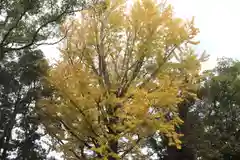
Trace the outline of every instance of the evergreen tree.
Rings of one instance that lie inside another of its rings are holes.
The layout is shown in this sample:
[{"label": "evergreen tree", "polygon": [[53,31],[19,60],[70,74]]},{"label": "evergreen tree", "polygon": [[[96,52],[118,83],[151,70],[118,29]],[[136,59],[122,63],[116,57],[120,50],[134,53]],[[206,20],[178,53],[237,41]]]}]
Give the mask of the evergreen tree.
[{"label": "evergreen tree", "polygon": [[0,82],[0,159],[22,159],[26,160],[35,159],[46,159],[46,151],[36,142],[41,138],[41,134],[39,132],[39,118],[35,111],[35,105],[36,101],[41,95],[42,86],[40,82],[41,77],[46,71],[47,64],[41,51],[37,50],[40,45],[56,43],[64,38],[65,34],[66,33],[60,34],[59,24],[68,16],[72,15],[86,6],[86,2],[82,0],[1,0],[0,5]]},{"label": "evergreen tree", "polygon": [[184,121],[181,127],[188,128],[188,132],[183,132],[185,137],[182,137],[182,148],[178,149],[173,146],[169,147],[163,136],[159,135],[151,137],[149,141],[145,145],[149,147],[150,153],[158,155],[158,159],[169,160],[167,159],[194,160],[200,158],[206,160],[238,160],[240,156],[240,146],[239,142],[240,134],[239,128],[240,120],[239,114],[240,110],[239,102],[240,88],[240,81],[239,77],[240,73],[240,61],[235,61],[229,58],[224,58],[219,60],[217,66],[212,70],[206,72],[206,78],[199,89],[198,94],[198,99],[195,100],[193,104],[187,104],[185,107],[189,108],[185,112],[187,116],[183,119]]},{"label": "evergreen tree", "polygon": [[41,76],[45,74],[48,67],[46,61],[43,56],[42,52],[38,50],[23,50],[20,57],[17,57],[13,60],[8,60],[1,64],[0,73],[0,117],[0,124],[1,136],[0,141],[1,159],[6,159],[15,152],[17,152],[17,159],[34,159],[38,157],[41,152],[44,153],[43,149],[36,150],[40,147],[35,142],[40,139],[40,135],[37,131],[39,127],[38,117],[35,111],[35,104],[41,93],[42,87],[40,82]]},{"label": "evergreen tree", "polygon": [[197,151],[199,156],[203,157],[203,159],[210,160],[220,159],[227,160],[238,160],[240,157],[240,133],[239,129],[240,119],[239,112],[240,114],[240,103],[239,99],[240,93],[240,62],[228,58],[224,58],[219,60],[218,65],[213,69],[212,74],[206,81],[204,86],[201,91],[202,99],[200,104],[196,111],[198,115],[200,115],[203,122],[204,128],[203,136],[201,145],[198,145]]},{"label": "evergreen tree", "polygon": [[20,54],[19,50],[30,48],[34,48],[46,42],[45,40],[47,40],[58,37],[63,36],[59,34],[59,24],[63,21],[66,16],[74,13],[78,10],[81,10],[86,3],[82,0],[1,0],[0,5],[0,16],[1,14],[0,23],[0,62],[6,57],[10,57],[15,53]]}]

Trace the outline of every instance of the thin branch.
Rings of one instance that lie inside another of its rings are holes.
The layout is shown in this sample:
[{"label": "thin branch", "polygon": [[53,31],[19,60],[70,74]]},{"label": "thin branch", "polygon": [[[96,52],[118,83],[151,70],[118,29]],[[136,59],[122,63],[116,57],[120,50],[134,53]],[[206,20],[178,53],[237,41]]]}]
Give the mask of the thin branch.
[{"label": "thin branch", "polygon": [[[84,147],[82,147],[81,149],[80,147],[81,159],[82,160],[86,160],[87,159],[85,154],[84,151]],[[78,155],[77,154],[77,156],[78,156]]]},{"label": "thin branch", "polygon": [[124,92],[126,92],[131,84],[135,79],[138,75],[140,70],[141,70],[141,69],[143,65],[143,63],[145,56],[142,56],[137,62],[132,74],[131,78],[125,83],[121,91],[123,92],[120,94],[124,94]]},{"label": "thin branch", "polygon": [[[50,132],[50,136],[51,135],[57,140],[60,145],[64,145],[63,141],[55,134],[50,131],[45,127],[45,129],[46,129],[49,134]],[[69,151],[71,151],[74,155],[74,156],[80,160],[81,160],[83,159],[79,156],[78,155],[73,149],[69,149]]]},{"label": "thin branch", "polygon": [[102,75],[106,86],[107,88],[107,90],[109,90],[111,85],[110,82],[109,74],[107,68],[106,60],[106,56],[104,50],[104,29],[105,25],[103,21],[101,21],[100,34],[100,43],[98,39],[97,44],[98,53],[99,61],[99,66],[100,72],[99,70],[100,75]]},{"label": "thin branch", "polygon": [[87,147],[90,149],[91,149],[91,147],[88,143],[87,145],[87,142],[86,142],[80,138],[77,134],[75,134],[72,130],[64,121],[59,118],[57,118],[58,121],[63,124],[64,127],[75,137]]},{"label": "thin branch", "polygon": [[49,42],[37,43],[36,46],[47,45],[53,45],[57,44],[63,40],[68,36],[66,35],[63,36],[63,37],[58,40],[54,42],[51,42],[47,43]]},{"label": "thin branch", "polygon": [[98,135],[94,130],[92,125],[88,120],[86,115],[85,114],[79,107],[75,101],[71,99],[71,98],[68,94],[63,91],[61,91],[66,97],[70,102],[82,115],[84,119],[89,126],[93,134],[94,133],[97,137]]},{"label": "thin branch", "polygon": [[[131,45],[130,49],[128,49],[129,45],[129,42],[130,36],[128,37],[126,46],[126,50],[124,55],[123,62],[121,70],[123,71],[125,66],[125,71],[122,77],[120,85],[121,85],[121,86],[125,84],[123,84],[127,79],[128,71],[132,69],[133,66],[134,68],[135,63],[133,63],[129,68],[130,58],[131,56],[133,51],[134,45],[135,42],[137,37],[136,38],[137,31],[135,30],[133,39]],[[126,59],[127,61],[125,64]],[[128,57],[126,56],[129,55]],[[122,90],[121,88],[120,90]]]},{"label": "thin branch", "polygon": [[[62,118],[57,117],[52,120],[54,120],[61,123],[67,131],[71,133],[72,135],[73,136],[82,143],[89,149],[93,148],[85,141],[81,139],[78,135],[74,133],[70,127],[62,120],[60,119]],[[41,109],[42,113],[46,115],[45,116],[49,117],[51,119],[52,116],[48,114],[48,113]],[[55,135],[54,133],[54,137],[55,137],[59,138]],[[64,143],[62,142],[61,144],[63,145]],[[47,131],[50,133],[52,132]],[[45,127],[46,129],[48,128],[46,127]]]},{"label": "thin branch", "polygon": [[33,45],[34,45],[35,42],[39,32],[45,27],[51,23],[55,22],[62,18],[65,14],[67,14],[75,12],[76,11],[67,12],[68,7],[65,7],[67,8],[63,11],[65,12],[63,12],[54,18],[50,20],[43,24],[37,29],[32,37],[31,42],[21,47],[13,48],[5,48],[4,50],[5,52],[12,51],[21,50],[29,47]]},{"label": "thin branch", "polygon": [[139,87],[139,88],[143,88],[148,82],[156,76],[160,69],[166,62],[170,57],[176,48],[178,46],[173,46],[171,50],[167,51],[166,55],[163,60],[163,64],[162,62],[152,73]]},{"label": "thin branch", "polygon": [[136,140],[135,145],[133,145],[128,149],[121,155],[121,160],[123,158],[134,149],[141,140],[142,138],[139,137],[137,141]]},{"label": "thin branch", "polygon": [[117,65],[118,67],[117,62],[117,57],[114,57],[111,53],[110,56],[111,56],[114,69],[115,73],[117,77],[117,79],[120,79],[120,75],[118,71],[118,69]]},{"label": "thin branch", "polygon": [[37,43],[36,46],[45,45],[53,45],[57,44],[63,40],[67,37],[68,33],[73,25],[73,21],[71,24],[71,26],[70,24],[64,33],[64,36],[58,40],[57,41],[48,43],[49,42]]},{"label": "thin branch", "polygon": [[[95,65],[94,66],[94,62],[90,55],[89,54],[85,56],[87,62],[91,63],[89,64],[93,71],[96,75],[97,76],[101,75],[100,74],[97,69]],[[84,50],[83,53],[84,55]]]},{"label": "thin branch", "polygon": [[9,29],[5,35],[4,35],[2,40],[0,44],[1,48],[2,47],[7,44],[4,44],[4,43],[13,30],[16,28],[22,18],[27,12],[27,10],[24,10],[20,15],[18,19],[16,20],[15,24],[12,24],[14,25],[10,28]]}]

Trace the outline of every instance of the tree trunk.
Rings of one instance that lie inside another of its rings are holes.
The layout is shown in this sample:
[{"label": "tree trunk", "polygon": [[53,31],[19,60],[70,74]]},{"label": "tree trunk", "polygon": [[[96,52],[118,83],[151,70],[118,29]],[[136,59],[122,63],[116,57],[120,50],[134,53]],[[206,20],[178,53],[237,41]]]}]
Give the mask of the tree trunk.
[{"label": "tree trunk", "polygon": [[166,160],[180,160],[179,157],[180,157],[177,149],[175,148],[177,147],[169,146],[167,148],[167,156],[163,159]]},{"label": "tree trunk", "polygon": [[178,127],[180,128],[176,128],[177,132],[182,134],[185,136],[181,139],[182,141],[182,148],[180,149],[178,149],[174,146],[167,146],[167,156],[163,159],[168,160],[196,160],[195,154],[194,150],[190,147],[186,141],[184,141],[185,137],[187,137],[190,133],[191,129],[190,127],[190,123],[188,117],[189,107],[193,104],[194,100],[193,101],[189,100],[190,101],[185,101],[179,105],[179,114],[180,118],[185,122],[183,124]]},{"label": "tree trunk", "polygon": [[[111,152],[115,154],[118,154],[118,144],[117,140],[113,140],[109,142],[110,153]],[[116,160],[116,158],[110,155],[108,158],[108,160]]]},{"label": "tree trunk", "polygon": [[7,153],[10,139],[11,139],[12,130],[14,126],[16,120],[16,116],[18,111],[17,109],[17,105],[16,104],[13,112],[10,118],[10,121],[6,127],[4,131],[3,138],[1,142],[1,145],[0,146],[3,151],[2,152],[1,158],[4,159],[8,158],[7,157]]}]

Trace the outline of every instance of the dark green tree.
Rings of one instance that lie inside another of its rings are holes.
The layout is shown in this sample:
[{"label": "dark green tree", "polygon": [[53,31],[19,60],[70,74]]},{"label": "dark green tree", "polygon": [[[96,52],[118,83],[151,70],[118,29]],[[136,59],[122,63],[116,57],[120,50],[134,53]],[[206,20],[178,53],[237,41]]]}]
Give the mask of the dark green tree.
[{"label": "dark green tree", "polygon": [[197,145],[202,147],[197,148],[198,152],[198,155],[207,160],[215,160],[219,159],[230,160],[236,160],[240,159],[240,114],[239,116],[240,110],[240,62],[228,58],[224,58],[219,61],[217,66],[212,72],[212,76],[208,77],[205,83],[203,88],[201,90],[202,100],[200,104],[197,108],[196,113],[201,116],[204,126],[204,134],[201,145]]},{"label": "dark green tree", "polygon": [[64,20],[66,16],[70,16],[87,6],[87,3],[83,0],[1,0],[0,3],[0,159],[4,160],[7,159],[25,160],[46,159],[46,152],[38,142],[42,136],[39,131],[40,125],[38,116],[35,110],[35,106],[36,100],[41,96],[42,86],[40,80],[47,68],[47,63],[43,56],[42,52],[36,49],[41,45],[49,45],[57,43],[64,38],[65,34],[59,34],[60,25]]},{"label": "dark green tree", "polygon": [[[60,39],[64,38],[64,35],[61,35],[59,31],[59,24],[63,21],[65,17],[69,15],[73,15],[76,11],[80,10],[87,5],[84,0],[1,0],[0,3],[0,61],[4,59],[4,57],[8,57],[17,52],[17,54],[22,53],[19,50],[30,48],[35,48],[40,45],[48,43],[46,40],[51,40],[51,43],[57,43]],[[52,42],[54,38],[56,41]]]},{"label": "dark green tree", "polygon": [[197,144],[200,138],[195,135],[202,132],[202,125],[199,125],[200,120],[198,116],[197,115],[196,116],[194,111],[196,100],[192,98],[189,99],[187,99],[180,104],[179,105],[179,114],[180,118],[185,122],[183,124],[176,126],[176,128],[177,132],[184,135],[181,139],[182,144],[180,149],[176,148],[176,146],[169,145],[169,142],[167,138],[162,135],[155,135],[149,138],[145,145],[149,147],[149,151],[148,151],[150,155],[154,155],[152,159],[165,160],[196,160],[197,157],[195,148],[195,144]]},{"label": "dark green tree", "polygon": [[153,154],[157,155],[157,159],[168,160],[172,160],[176,159],[181,160],[195,160],[199,158],[206,160],[236,160],[240,159],[240,115],[239,117],[240,109],[240,62],[227,58],[219,59],[217,66],[212,70],[206,72],[206,78],[198,92],[198,99],[194,100],[193,103],[188,103],[182,104],[179,108],[179,112],[180,116],[184,122],[183,124],[179,126],[179,131],[185,135],[182,139],[182,149],[178,149],[175,147],[168,146],[166,139],[160,135],[151,137],[147,144],[150,148]]},{"label": "dark green tree", "polygon": [[36,101],[42,94],[42,85],[40,82],[42,77],[48,69],[48,64],[40,50],[22,50],[21,56],[13,60],[9,60],[2,63],[0,67],[0,128],[1,132],[0,139],[0,159],[6,160],[15,158],[16,160],[20,160],[24,159],[30,160],[45,159],[46,154],[44,150],[37,142],[42,137],[39,131],[40,125],[39,118],[35,111],[35,105]]}]

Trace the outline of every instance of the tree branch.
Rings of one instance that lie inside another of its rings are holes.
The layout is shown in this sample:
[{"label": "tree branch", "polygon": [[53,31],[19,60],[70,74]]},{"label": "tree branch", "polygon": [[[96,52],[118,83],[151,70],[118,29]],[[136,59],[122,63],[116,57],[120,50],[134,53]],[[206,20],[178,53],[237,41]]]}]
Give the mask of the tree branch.
[{"label": "tree branch", "polygon": [[60,14],[54,18],[49,20],[43,24],[37,29],[32,37],[31,41],[27,44],[21,47],[13,48],[4,48],[5,53],[6,52],[11,51],[21,50],[29,47],[33,45],[34,45],[35,42],[37,38],[38,34],[42,29],[48,25],[61,19],[64,15],[76,12],[77,11],[69,11],[68,13],[68,7],[66,7],[64,11]]},{"label": "tree branch", "polygon": [[16,20],[15,24],[12,25],[12,28],[11,26],[5,35],[4,35],[2,40],[0,44],[0,47],[2,47],[6,45],[5,43],[4,45],[4,43],[13,30],[16,28],[22,18],[27,12],[27,10],[24,10],[20,15],[18,19]]},{"label": "tree branch", "polygon": [[139,88],[143,88],[148,82],[156,76],[160,69],[166,62],[170,57],[176,48],[178,46],[174,45],[171,50],[167,51],[166,55],[163,59],[163,63],[159,64],[159,65],[152,73],[139,87]]},{"label": "tree branch", "polygon": [[70,102],[82,115],[84,119],[89,126],[93,134],[96,134],[94,135],[99,136],[94,130],[92,125],[88,120],[86,115],[85,114],[79,107],[75,101],[71,99],[71,98],[68,94],[63,91],[61,91],[66,97]]},{"label": "tree branch", "polygon": [[[59,143],[62,145],[64,145],[64,144],[60,138],[55,134],[50,131],[45,127],[45,128],[49,134],[50,133],[58,142]],[[83,159],[79,156],[78,155],[73,149],[69,149],[69,151],[71,151],[74,155],[74,156],[80,160],[81,160]]]},{"label": "tree branch", "polygon": [[139,137],[135,143],[135,145],[133,145],[128,149],[121,155],[121,159],[122,159],[129,153],[134,149],[141,140],[142,138]]}]

